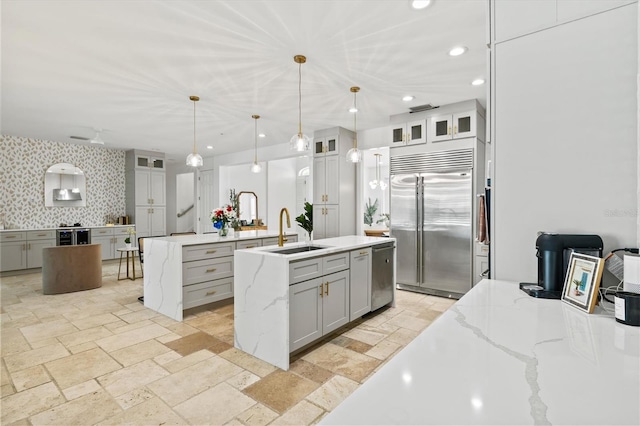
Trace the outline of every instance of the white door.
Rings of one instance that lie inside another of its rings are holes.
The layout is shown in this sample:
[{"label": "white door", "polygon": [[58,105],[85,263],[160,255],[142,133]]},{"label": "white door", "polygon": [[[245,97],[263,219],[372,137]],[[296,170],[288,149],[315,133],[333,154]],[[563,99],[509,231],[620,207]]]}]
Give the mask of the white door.
[{"label": "white door", "polygon": [[[114,257],[113,242],[116,237],[112,236],[102,236],[92,237],[91,242],[93,244],[101,244],[101,260],[113,259]],[[123,239],[123,246],[124,244],[124,237]]]},{"label": "white door", "polygon": [[430,119],[429,141],[434,142],[452,139],[452,135],[453,131],[452,126],[452,115],[444,115],[442,116],[435,116]]},{"label": "white door", "polygon": [[421,144],[426,143],[426,120],[417,120],[419,121],[408,122],[406,125],[406,141],[407,145]]},{"label": "white door", "polygon": [[150,220],[151,212],[151,207],[136,207],[135,212],[136,237],[147,237],[151,235],[151,224]]},{"label": "white door", "polygon": [[453,120],[454,126],[453,137],[455,138],[476,137],[476,114],[474,110],[469,112],[453,114]]}]

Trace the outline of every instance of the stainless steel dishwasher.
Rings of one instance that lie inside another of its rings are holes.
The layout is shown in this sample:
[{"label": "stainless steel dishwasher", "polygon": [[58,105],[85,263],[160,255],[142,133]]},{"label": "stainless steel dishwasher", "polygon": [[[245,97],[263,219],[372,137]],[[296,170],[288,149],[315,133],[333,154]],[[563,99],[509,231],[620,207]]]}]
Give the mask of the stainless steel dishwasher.
[{"label": "stainless steel dishwasher", "polygon": [[377,245],[372,247],[372,282],[371,305],[371,311],[375,310],[391,302],[393,298],[394,249],[395,249],[394,243],[385,243],[387,244]]}]

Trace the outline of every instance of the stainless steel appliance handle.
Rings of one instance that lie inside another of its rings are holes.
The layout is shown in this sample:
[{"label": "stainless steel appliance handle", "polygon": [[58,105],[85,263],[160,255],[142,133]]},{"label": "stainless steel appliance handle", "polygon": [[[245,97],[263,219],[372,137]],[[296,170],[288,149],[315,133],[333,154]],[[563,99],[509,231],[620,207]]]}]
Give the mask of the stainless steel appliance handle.
[{"label": "stainless steel appliance handle", "polygon": [[424,214],[423,203],[424,191],[423,186],[424,182],[424,178],[418,175],[416,178],[416,230],[417,236],[416,240],[417,244],[417,251],[416,249],[417,257],[417,283],[415,284],[419,285],[422,283],[423,271],[423,264],[422,260],[423,252],[423,230]]}]

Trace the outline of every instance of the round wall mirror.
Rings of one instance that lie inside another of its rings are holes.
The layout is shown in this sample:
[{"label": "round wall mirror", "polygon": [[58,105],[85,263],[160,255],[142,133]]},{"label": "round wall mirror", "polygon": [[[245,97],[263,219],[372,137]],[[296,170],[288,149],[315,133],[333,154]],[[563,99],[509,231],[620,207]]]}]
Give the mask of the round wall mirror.
[{"label": "round wall mirror", "polygon": [[86,182],[84,172],[72,164],[64,163],[58,163],[48,168],[45,174],[45,194],[44,192],[45,207],[86,207]]}]

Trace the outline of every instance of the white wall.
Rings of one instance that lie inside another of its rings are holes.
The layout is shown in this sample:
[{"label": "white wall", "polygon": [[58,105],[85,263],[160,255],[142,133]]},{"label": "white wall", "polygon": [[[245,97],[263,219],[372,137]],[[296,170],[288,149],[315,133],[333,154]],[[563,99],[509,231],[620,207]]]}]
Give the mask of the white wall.
[{"label": "white wall", "polygon": [[[270,231],[278,231],[279,227],[279,215],[282,208],[287,208],[290,215],[291,232],[298,232],[300,229],[295,221],[296,209],[296,198],[297,162],[297,158],[289,158],[285,159],[269,161],[268,186],[267,192],[269,196],[267,210],[267,219],[266,223]],[[286,229],[286,216],[283,220],[284,229]]]},{"label": "white wall", "polygon": [[245,164],[229,166],[220,166],[219,195],[219,199],[217,207],[221,207],[223,205],[230,204],[230,189],[235,189],[236,194],[242,191],[254,192],[258,198],[258,217],[266,223],[267,211],[267,177],[270,172],[265,162],[259,162],[263,170],[259,173],[252,173],[250,170],[250,164]]},{"label": "white wall", "polygon": [[[492,134],[495,159],[493,174],[494,199],[492,253],[493,259],[492,278],[522,281],[535,281],[537,277],[535,243],[538,231],[569,233],[599,234],[605,242],[605,253],[615,248],[635,246],[638,233],[638,118],[636,81],[638,68],[637,3],[568,22],[558,22],[549,28],[509,40],[495,43],[493,47],[492,106],[494,116]],[[491,26],[499,28],[503,21],[524,19],[516,7],[511,14],[498,14]]]}]

